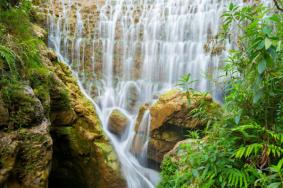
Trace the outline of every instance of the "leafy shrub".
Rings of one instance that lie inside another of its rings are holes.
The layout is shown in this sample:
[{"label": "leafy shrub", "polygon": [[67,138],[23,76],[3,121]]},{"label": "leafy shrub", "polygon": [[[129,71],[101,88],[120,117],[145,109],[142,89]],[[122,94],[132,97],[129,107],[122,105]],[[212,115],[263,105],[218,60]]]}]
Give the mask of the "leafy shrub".
[{"label": "leafy shrub", "polygon": [[[229,77],[226,88],[224,106],[225,113],[221,120],[217,122],[208,130],[205,138],[195,146],[190,144],[185,144],[181,146],[174,156],[164,160],[162,167],[162,180],[159,187],[174,187],[178,188],[185,187],[236,187],[259,187],[278,188],[283,186],[282,182],[283,162],[282,158],[283,152],[283,129],[282,124],[283,112],[282,107],[283,93],[283,15],[262,5],[254,6],[251,5],[242,7],[231,4],[228,11],[223,14],[223,31],[221,34],[226,41],[227,37],[235,47],[229,54],[224,69]],[[201,115],[198,111],[196,115]]]}]

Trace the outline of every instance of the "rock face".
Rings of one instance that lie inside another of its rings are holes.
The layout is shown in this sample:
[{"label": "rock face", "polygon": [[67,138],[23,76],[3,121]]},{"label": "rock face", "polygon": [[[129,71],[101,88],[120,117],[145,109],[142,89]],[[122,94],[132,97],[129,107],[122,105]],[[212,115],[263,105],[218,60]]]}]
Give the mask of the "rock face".
[{"label": "rock face", "polygon": [[0,99],[1,118],[0,137],[0,185],[4,185],[8,187],[46,187],[48,184],[48,176],[50,171],[52,155],[52,140],[50,134],[49,135],[50,121],[45,116],[43,107],[39,99],[35,95],[32,88],[26,85],[20,85],[22,86],[12,87],[7,86],[2,88]]},{"label": "rock face", "polygon": [[110,115],[108,126],[108,129],[115,134],[119,136],[123,136],[122,135],[125,131],[129,123],[129,119],[120,111],[116,109],[115,110],[114,109]]},{"label": "rock face", "polygon": [[[70,106],[53,110],[51,118],[53,116],[52,130],[51,134],[54,140],[54,157],[49,186],[52,187],[91,187],[106,188],[126,187],[125,183],[121,175],[119,163],[112,147],[102,131],[101,124],[93,106],[82,94],[75,80],[72,78],[70,70],[64,65],[59,63],[55,67],[54,72],[58,75],[58,79],[62,81],[61,83],[67,90],[70,96]],[[55,97],[53,98],[57,99],[60,97]]]},{"label": "rock face", "polygon": [[127,186],[121,175],[120,166],[113,148],[104,134],[101,127],[101,123],[92,104],[82,93],[77,83],[68,67],[57,60],[57,56],[52,53],[45,45],[41,44],[37,47],[40,48],[41,68],[25,69],[25,75],[20,75],[26,80],[15,83],[9,83],[1,82],[0,87],[0,187],[17,188],[31,188],[62,187],[76,188],[78,187],[91,188],[95,187],[100,188],[122,188]]},{"label": "rock face", "polygon": [[[172,149],[175,145],[178,142],[185,139],[188,133],[193,130],[201,130],[210,122],[215,120],[219,117],[220,109],[218,104],[214,103],[212,99],[209,95],[198,93],[184,93],[176,89],[177,90],[172,90],[160,96],[157,102],[151,105],[146,107],[150,112],[151,119],[150,124],[150,134],[151,138],[148,147],[148,159],[152,160],[158,163],[162,161],[164,155]],[[141,119],[143,115],[145,107],[141,107],[137,120],[135,129],[137,133],[136,136],[137,137],[141,134],[138,130],[140,125]],[[136,154],[139,150],[139,144],[135,141],[133,145],[133,149]]]}]

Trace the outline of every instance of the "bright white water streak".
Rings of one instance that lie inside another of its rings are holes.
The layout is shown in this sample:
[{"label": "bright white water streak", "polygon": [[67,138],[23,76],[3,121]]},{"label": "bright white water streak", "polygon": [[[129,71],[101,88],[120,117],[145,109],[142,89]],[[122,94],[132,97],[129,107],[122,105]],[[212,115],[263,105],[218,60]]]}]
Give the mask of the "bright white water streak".
[{"label": "bright white water streak", "polygon": [[[215,83],[205,78],[207,74],[213,79],[217,79],[220,74],[221,59],[225,56],[225,51],[222,55],[212,56],[204,52],[204,45],[209,38],[217,34],[221,22],[220,17],[225,8],[231,1],[227,0],[107,0],[50,0],[49,19],[49,38],[50,46],[54,48],[60,57],[70,66],[77,77],[82,90],[88,98],[92,100],[96,108],[105,132],[110,139],[116,151],[122,166],[122,170],[129,188],[142,188],[153,187],[158,183],[159,177],[157,172],[146,167],[146,163],[142,160],[146,154],[147,144],[149,140],[149,126],[150,114],[146,113],[140,128],[147,130],[141,139],[143,151],[140,155],[134,156],[130,151],[135,135],[134,124],[139,106],[144,103],[153,101],[156,95],[165,90],[175,87],[177,81],[183,74],[190,73],[193,80],[198,80],[194,84],[194,88],[203,91],[208,91],[216,98],[221,98],[221,92]],[[108,119],[113,109],[118,109],[128,117],[130,123],[121,140],[108,131]],[[232,2],[240,4],[241,0],[235,0]]]}]

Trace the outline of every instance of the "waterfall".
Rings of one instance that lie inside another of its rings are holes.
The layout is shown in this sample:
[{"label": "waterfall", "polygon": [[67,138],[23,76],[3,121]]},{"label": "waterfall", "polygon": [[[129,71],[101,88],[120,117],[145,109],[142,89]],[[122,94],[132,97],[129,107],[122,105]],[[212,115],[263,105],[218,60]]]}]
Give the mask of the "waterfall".
[{"label": "waterfall", "polygon": [[[103,125],[103,129],[111,141],[121,163],[122,170],[129,188],[144,188],[155,187],[159,180],[159,174],[148,167],[144,161],[147,149],[147,144],[149,140],[150,115],[149,111],[145,112],[139,131],[145,131],[144,137],[140,140],[143,150],[140,156],[134,155],[131,150],[135,134],[135,121],[139,108],[142,104],[152,102],[159,93],[174,87],[182,75],[189,73],[195,81],[193,87],[201,91],[209,91],[216,99],[221,97],[221,88],[213,80],[220,76],[221,59],[227,54],[223,46],[219,48],[224,52],[212,56],[205,48],[210,46],[209,41],[213,41],[213,37],[218,33],[221,22],[220,17],[225,8],[231,1],[227,0],[50,0],[49,16],[48,20],[49,28],[49,45],[57,52],[59,56],[73,71],[87,97],[93,101]],[[121,139],[109,131],[108,126],[109,117],[116,108],[130,121],[128,127]]]}]

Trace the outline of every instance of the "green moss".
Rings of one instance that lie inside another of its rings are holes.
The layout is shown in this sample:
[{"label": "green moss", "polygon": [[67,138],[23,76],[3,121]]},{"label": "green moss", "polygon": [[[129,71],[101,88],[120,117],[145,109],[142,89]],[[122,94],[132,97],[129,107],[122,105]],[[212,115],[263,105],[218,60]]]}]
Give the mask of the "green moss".
[{"label": "green moss", "polygon": [[91,147],[89,142],[87,140],[83,139],[83,136],[79,135],[79,132],[73,127],[59,127],[61,128],[56,128],[55,131],[57,135],[57,136],[61,137],[60,136],[66,137],[69,142],[69,147],[73,150],[71,151],[76,152],[80,154],[81,155],[87,155],[91,151]]},{"label": "green moss", "polygon": [[50,96],[49,91],[51,86],[50,85],[50,81],[51,73],[48,69],[44,68],[30,68],[28,72],[28,79],[29,77],[30,84],[33,89],[35,94],[39,99],[43,105],[43,106],[45,110],[45,114],[48,114],[50,109]]}]

